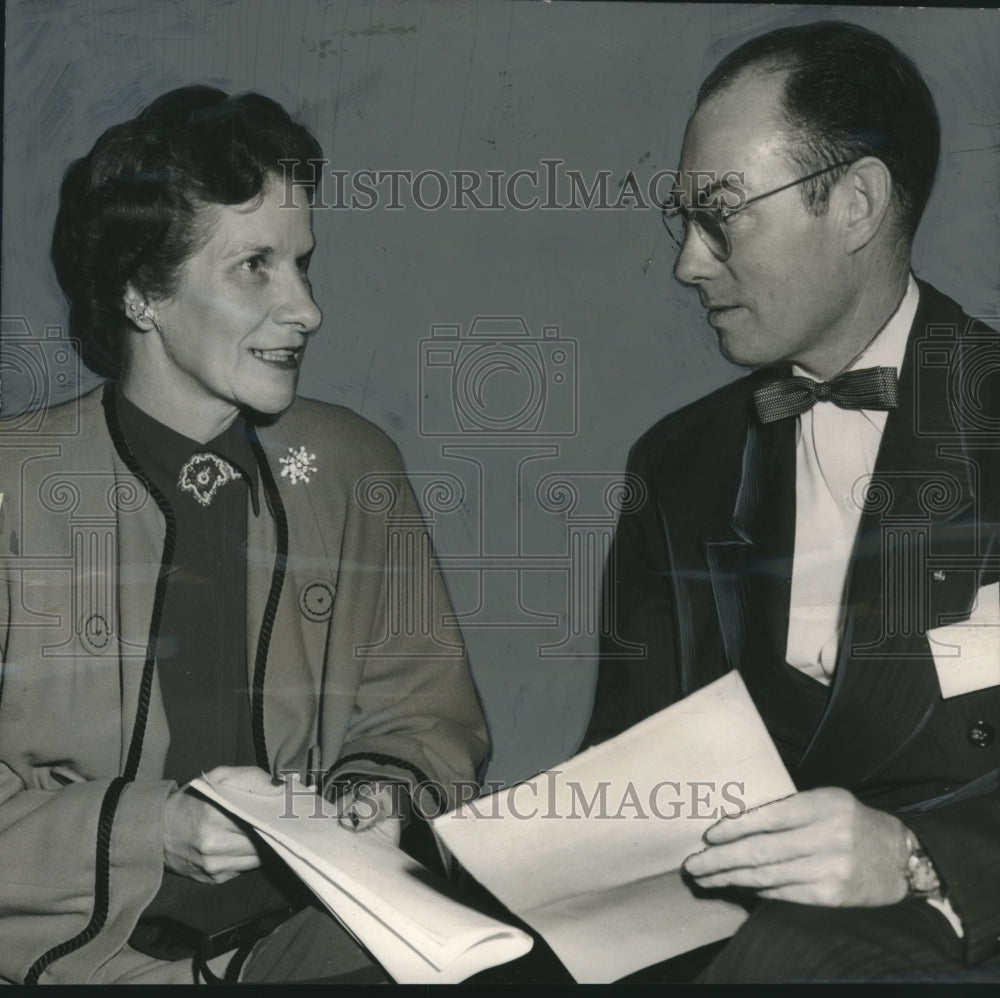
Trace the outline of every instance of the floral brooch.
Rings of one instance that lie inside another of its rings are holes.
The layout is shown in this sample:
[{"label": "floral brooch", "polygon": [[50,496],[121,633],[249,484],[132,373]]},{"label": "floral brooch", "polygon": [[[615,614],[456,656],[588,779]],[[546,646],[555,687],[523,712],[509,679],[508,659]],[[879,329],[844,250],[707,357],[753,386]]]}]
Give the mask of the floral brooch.
[{"label": "floral brooch", "polygon": [[292,484],[296,484],[301,480],[308,484],[311,475],[316,473],[317,467],[312,463],[315,459],[316,455],[307,452],[304,446],[297,449],[289,447],[287,452],[292,456],[279,458],[280,463],[284,466],[280,476],[289,478]]},{"label": "floral brooch", "polygon": [[211,453],[194,454],[182,467],[177,484],[180,489],[191,494],[200,505],[208,506],[221,486],[240,477],[235,468],[221,457]]}]

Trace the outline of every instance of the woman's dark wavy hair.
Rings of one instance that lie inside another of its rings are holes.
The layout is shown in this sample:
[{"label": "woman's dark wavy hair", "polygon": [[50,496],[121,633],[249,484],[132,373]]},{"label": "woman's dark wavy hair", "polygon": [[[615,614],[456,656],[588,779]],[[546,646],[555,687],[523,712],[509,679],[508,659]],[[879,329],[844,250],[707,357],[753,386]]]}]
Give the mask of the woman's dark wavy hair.
[{"label": "woman's dark wavy hair", "polygon": [[[899,222],[905,235],[912,237],[931,192],[939,158],[940,124],[932,95],[916,66],[884,37],[852,23],[821,21],[798,26],[778,29],[749,40],[724,58],[705,80],[698,93],[697,106],[728,85],[745,69],[759,67],[768,71],[787,70],[781,110],[795,135],[789,154],[805,172],[837,162],[871,156],[881,159],[892,175]],[[844,171],[835,171],[803,186],[806,201],[817,214],[825,210],[828,191]]]},{"label": "woman's dark wavy hair", "polygon": [[135,119],[113,126],[100,136],[90,153],[72,163],[63,180],[51,251],[57,278],[69,301],[69,331],[86,366],[108,378],[120,377],[125,359],[125,334],[128,324],[122,301],[129,283],[144,296],[165,297],[175,292],[180,266],[208,237],[198,222],[198,208],[206,204],[237,205],[259,196],[269,176],[286,176],[280,160],[294,161],[287,176],[314,191],[314,171],[321,171],[322,150],[309,129],[295,122],[277,102],[254,92],[231,96],[217,88],[195,85],[173,90],[156,99]]}]

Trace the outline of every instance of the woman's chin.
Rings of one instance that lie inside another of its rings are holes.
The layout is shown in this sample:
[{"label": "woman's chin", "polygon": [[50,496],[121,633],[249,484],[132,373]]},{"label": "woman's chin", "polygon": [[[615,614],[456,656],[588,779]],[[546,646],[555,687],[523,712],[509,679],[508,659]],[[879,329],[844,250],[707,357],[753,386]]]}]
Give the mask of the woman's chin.
[{"label": "woman's chin", "polygon": [[246,397],[241,400],[244,408],[266,416],[277,416],[286,410],[293,403],[295,396],[294,386],[289,390],[248,393]]}]

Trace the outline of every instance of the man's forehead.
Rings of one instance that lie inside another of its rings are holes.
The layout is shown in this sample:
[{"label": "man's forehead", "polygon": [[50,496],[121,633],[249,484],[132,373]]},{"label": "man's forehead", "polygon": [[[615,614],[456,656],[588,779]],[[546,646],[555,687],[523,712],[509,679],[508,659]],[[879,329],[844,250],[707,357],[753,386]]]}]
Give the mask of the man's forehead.
[{"label": "man's forehead", "polygon": [[785,73],[751,70],[740,74],[722,90],[707,98],[688,122],[679,165],[679,186],[687,190],[695,178],[711,172],[720,176],[733,172],[743,173],[749,182],[766,182],[781,176],[788,166],[788,131],[781,112],[781,98]]}]

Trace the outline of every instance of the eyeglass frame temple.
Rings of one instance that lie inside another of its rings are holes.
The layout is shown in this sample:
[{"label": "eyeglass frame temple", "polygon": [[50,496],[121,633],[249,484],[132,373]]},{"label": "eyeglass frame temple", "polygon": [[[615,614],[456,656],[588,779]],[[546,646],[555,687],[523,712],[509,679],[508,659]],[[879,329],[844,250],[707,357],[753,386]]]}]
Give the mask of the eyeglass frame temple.
[{"label": "eyeglass frame temple", "polygon": [[[742,204],[734,208],[723,207],[717,211],[724,212],[723,219],[738,213],[750,205],[778,193],[816,178],[841,167],[853,164],[857,160],[845,160],[830,165],[772,190],[745,200]],[[712,210],[710,209],[693,209],[697,210]]]},{"label": "eyeglass frame temple", "polygon": [[[731,208],[724,206],[720,208],[686,208],[682,206],[674,208],[661,207],[661,218],[671,237],[677,242],[676,237],[667,223],[667,217],[684,216],[685,211],[689,217],[699,213],[717,216],[721,224],[751,205],[775,194],[780,193],[790,188],[809,181],[841,167],[853,164],[857,160],[846,160],[835,163],[790,182],[775,189],[745,200],[741,205]],[[682,247],[683,242],[679,242],[677,246]],[[729,240],[727,235],[726,240],[728,245]]]}]

